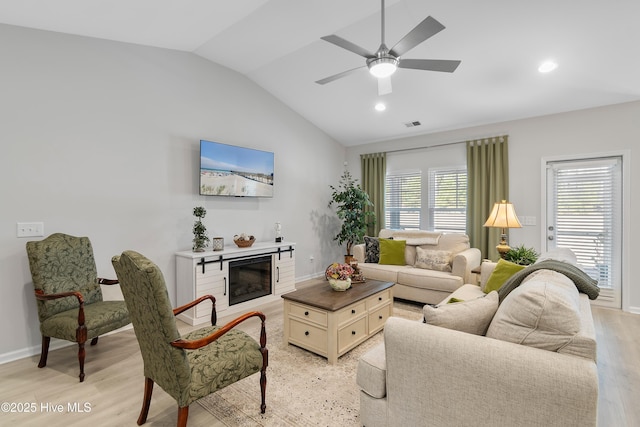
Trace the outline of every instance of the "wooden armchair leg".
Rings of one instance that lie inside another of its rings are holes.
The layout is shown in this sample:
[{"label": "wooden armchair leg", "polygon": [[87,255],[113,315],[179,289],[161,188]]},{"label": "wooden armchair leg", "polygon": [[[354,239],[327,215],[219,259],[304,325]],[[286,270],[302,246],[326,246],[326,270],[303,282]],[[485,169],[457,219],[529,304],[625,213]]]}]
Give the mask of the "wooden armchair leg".
[{"label": "wooden armchair leg", "polygon": [[150,402],[153,390],[154,385],[154,381],[149,378],[145,378],[145,384],[143,400],[143,405],[136,424],[141,425],[146,422],[150,406]]},{"label": "wooden armchair leg", "polygon": [[266,409],[266,404],[265,400],[266,394],[266,386],[267,384],[266,371],[268,364],[268,350],[264,347],[262,347],[261,350],[263,358],[263,365],[261,369],[260,377],[261,399],[261,413],[264,414]]},{"label": "wooden armchair leg", "polygon": [[79,376],[80,382],[83,382],[85,377],[84,368],[85,356],[86,354],[84,342],[79,342],[78,345],[78,358],[79,362],[80,372]]},{"label": "wooden armchair leg", "polygon": [[93,346],[97,344],[98,342],[98,338],[100,337],[94,337],[91,341],[91,346]]},{"label": "wooden armchair leg", "polygon": [[42,335],[42,339],[41,356],[38,366],[40,368],[42,368],[46,366],[48,356],[48,352],[50,341],[50,337]]},{"label": "wooden armchair leg", "polygon": [[187,425],[187,421],[189,409],[189,405],[185,407],[179,407],[178,414],[177,427],[186,427]]}]

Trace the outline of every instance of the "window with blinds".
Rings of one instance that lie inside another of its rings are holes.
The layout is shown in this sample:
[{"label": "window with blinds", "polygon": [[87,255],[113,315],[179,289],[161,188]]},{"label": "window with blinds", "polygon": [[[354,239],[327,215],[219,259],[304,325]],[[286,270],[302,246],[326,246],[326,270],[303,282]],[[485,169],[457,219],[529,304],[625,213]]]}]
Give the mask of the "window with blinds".
[{"label": "window with blinds", "polygon": [[599,299],[604,300],[619,301],[619,285],[621,268],[620,259],[621,226],[622,228],[621,159],[617,157],[578,162],[548,163],[548,169],[552,184],[549,216],[548,239],[550,246],[571,248],[575,252],[578,262],[589,275],[598,281],[601,292]]},{"label": "window with blinds", "polygon": [[403,173],[387,174],[385,182],[385,223],[387,228],[402,230],[405,229],[420,229],[421,205],[421,190],[422,186],[421,171]]},{"label": "window with blinds", "polygon": [[453,168],[438,168],[429,170],[428,206],[429,218],[429,228],[434,231],[443,232],[466,232],[467,183],[467,173],[465,167],[457,167]]}]

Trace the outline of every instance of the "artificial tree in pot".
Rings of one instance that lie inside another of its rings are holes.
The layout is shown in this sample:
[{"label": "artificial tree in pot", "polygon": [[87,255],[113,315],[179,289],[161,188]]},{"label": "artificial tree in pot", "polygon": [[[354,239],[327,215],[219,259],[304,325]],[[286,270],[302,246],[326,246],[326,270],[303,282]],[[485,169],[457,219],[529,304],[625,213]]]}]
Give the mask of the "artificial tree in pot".
[{"label": "artificial tree in pot", "polygon": [[195,207],[193,211],[194,216],[198,219],[194,222],[193,231],[194,236],[193,243],[193,252],[203,252],[207,246],[210,240],[207,234],[206,226],[202,222],[202,218],[204,218],[206,214],[206,209],[203,207]]},{"label": "artificial tree in pot", "polygon": [[341,245],[346,242],[346,251],[345,262],[349,263],[352,258],[351,250],[353,245],[362,242],[368,225],[375,223],[375,213],[365,208],[374,206],[368,195],[346,169],[340,179],[338,187],[330,186],[332,192],[329,207],[335,204],[337,216],[343,222],[340,231],[334,238]]}]

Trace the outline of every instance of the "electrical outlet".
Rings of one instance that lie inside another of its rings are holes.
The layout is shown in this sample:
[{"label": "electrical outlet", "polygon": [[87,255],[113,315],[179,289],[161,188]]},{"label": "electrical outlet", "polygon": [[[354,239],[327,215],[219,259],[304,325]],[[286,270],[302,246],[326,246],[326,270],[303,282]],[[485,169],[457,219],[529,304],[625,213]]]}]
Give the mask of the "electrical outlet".
[{"label": "electrical outlet", "polygon": [[43,222],[17,222],[17,237],[39,237],[44,236],[44,226]]}]

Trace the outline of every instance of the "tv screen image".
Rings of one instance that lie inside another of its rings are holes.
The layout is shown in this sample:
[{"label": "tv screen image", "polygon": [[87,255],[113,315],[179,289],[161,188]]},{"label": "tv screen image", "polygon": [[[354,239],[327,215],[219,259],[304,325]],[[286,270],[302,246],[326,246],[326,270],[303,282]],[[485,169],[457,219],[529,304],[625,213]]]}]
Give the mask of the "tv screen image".
[{"label": "tv screen image", "polygon": [[200,195],[213,195],[243,197],[273,197],[274,179],[274,153],[270,152],[236,146],[210,141],[200,140]]}]

